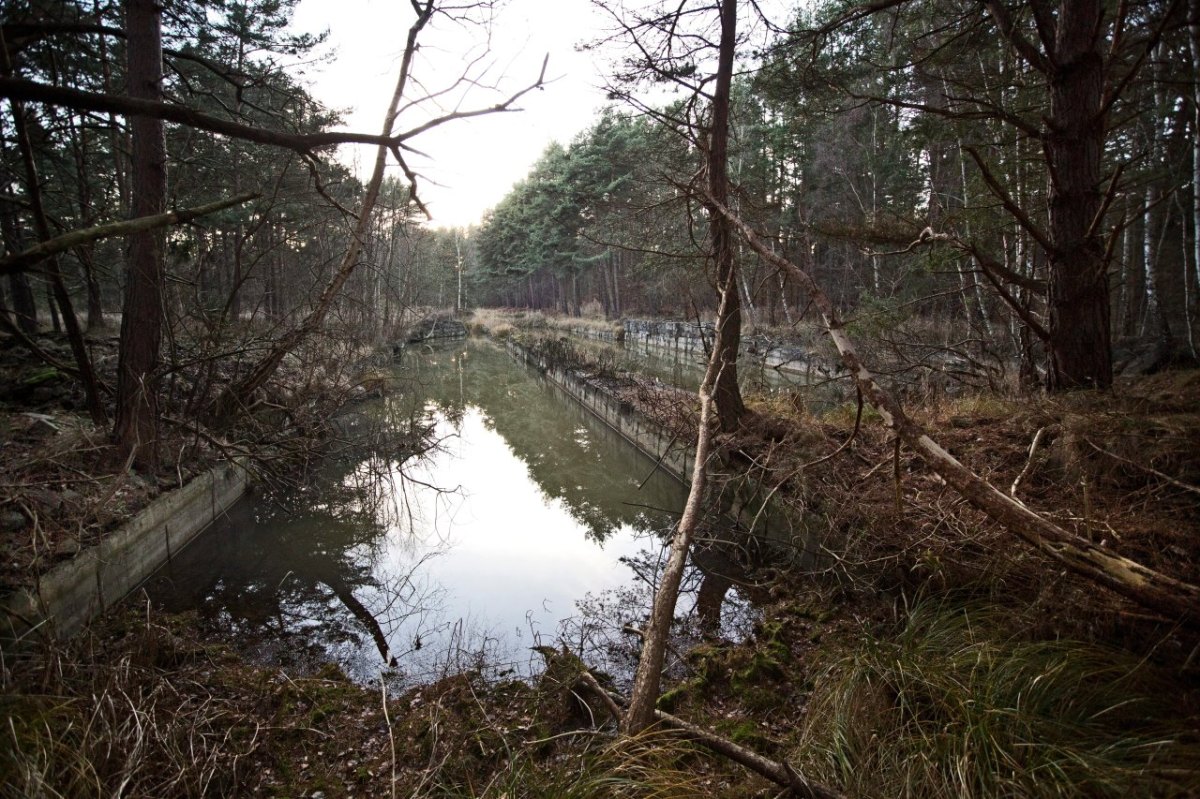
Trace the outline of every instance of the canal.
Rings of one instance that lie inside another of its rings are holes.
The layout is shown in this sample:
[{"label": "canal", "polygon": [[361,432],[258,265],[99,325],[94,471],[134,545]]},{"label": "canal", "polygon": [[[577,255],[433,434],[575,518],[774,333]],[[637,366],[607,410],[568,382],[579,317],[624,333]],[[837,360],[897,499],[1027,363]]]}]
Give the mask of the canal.
[{"label": "canal", "polygon": [[[396,392],[361,407],[342,420],[355,444],[327,465],[316,487],[268,493],[246,499],[178,556],[146,587],[153,602],[169,612],[192,612],[207,634],[229,641],[254,661],[296,668],[335,661],[355,680],[370,681],[382,674],[399,683],[421,683],[468,668],[496,675],[528,675],[541,661],[529,648],[564,641],[617,671],[636,656],[636,642],[620,629],[645,614],[665,534],[672,529],[686,496],[685,487],[538,375],[488,341],[471,340],[409,351],[396,367]],[[428,453],[403,455],[403,434],[414,425],[424,431]]]}]

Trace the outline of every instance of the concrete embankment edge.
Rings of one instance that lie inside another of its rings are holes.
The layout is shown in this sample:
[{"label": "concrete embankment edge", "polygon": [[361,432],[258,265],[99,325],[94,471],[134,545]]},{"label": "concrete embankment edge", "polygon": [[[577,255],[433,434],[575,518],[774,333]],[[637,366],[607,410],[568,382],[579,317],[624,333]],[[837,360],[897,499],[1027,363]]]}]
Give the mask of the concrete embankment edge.
[{"label": "concrete embankment edge", "polygon": [[32,588],[20,590],[0,601],[0,641],[16,642],[34,632],[64,639],[76,634],[89,620],[122,600],[244,495],[249,481],[245,469],[234,461],[213,468],[181,488],[161,496],[95,547],[88,548],[40,577]]},{"label": "concrete embankment edge", "polygon": [[536,356],[520,345],[510,341],[505,344],[511,356],[527,364],[533,365],[555,385],[645,455],[658,463],[660,467],[685,484],[689,484],[694,464],[694,441],[684,441],[667,434],[664,430],[612,396],[583,380],[571,372]]},{"label": "concrete embankment edge", "polygon": [[[694,465],[695,437],[684,440],[674,436],[630,406],[583,379],[571,371],[551,363],[510,339],[505,345],[511,357],[535,368],[553,384],[649,458],[659,463],[659,467],[689,486]],[[744,475],[738,475],[736,469],[716,482],[728,482],[722,503],[724,513],[744,525],[744,529],[752,529],[764,540],[787,541],[801,556],[802,564],[812,566],[818,559],[814,536],[807,524],[816,517],[797,519],[778,508],[771,491]],[[709,467],[719,473],[725,466],[718,462]]]}]

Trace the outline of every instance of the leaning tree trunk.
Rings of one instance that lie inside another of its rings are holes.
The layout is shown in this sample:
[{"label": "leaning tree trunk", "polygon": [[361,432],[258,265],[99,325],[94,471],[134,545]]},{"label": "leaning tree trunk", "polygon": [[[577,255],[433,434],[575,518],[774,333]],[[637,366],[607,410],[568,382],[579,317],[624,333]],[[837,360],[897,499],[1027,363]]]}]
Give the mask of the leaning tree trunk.
[{"label": "leaning tree trunk", "polygon": [[[377,150],[373,171],[366,187],[358,213],[358,218],[347,248],[336,271],[317,299],[312,310],[300,324],[284,335],[241,381],[222,392],[210,407],[210,415],[215,423],[227,423],[240,408],[248,404],[251,396],[269,380],[287,354],[320,328],[333,302],[357,266],[364,241],[369,233],[373,213],[383,182],[388,152],[387,146],[381,144]],[[431,0],[418,8],[418,17],[409,30],[398,78],[384,121],[383,136],[391,136],[399,113],[400,102],[406,89],[419,34],[433,16],[434,6]]]},{"label": "leaning tree trunk", "polygon": [[[164,276],[162,236],[160,231],[145,231],[129,236],[126,291],[121,326],[114,438],[123,454],[141,461],[154,457],[151,446],[157,437],[156,371],[159,361],[163,314],[162,296]],[[162,102],[162,79],[161,6],[154,0],[128,0],[126,10],[128,65],[128,91],[131,98]],[[133,115],[129,121],[132,135],[131,174],[131,218],[162,214],[166,204],[167,185],[164,123],[159,119]]]},{"label": "leaning tree trunk", "polygon": [[[717,276],[718,290],[722,297],[714,346],[720,364],[713,392],[713,398],[721,430],[728,432],[736,428],[746,411],[738,383],[737,362],[741,330],[741,313],[733,232],[729,222],[707,202],[710,236]],[[736,34],[737,0],[724,0],[721,4],[721,35],[716,81],[713,95],[706,167],[708,192],[715,201],[723,205],[728,205],[728,148],[731,86]]]},{"label": "leaning tree trunk", "polygon": [[[98,425],[104,425],[108,420],[99,392],[99,384],[71,301],[62,275],[57,257],[49,257],[47,261],[48,294],[47,303],[56,324],[54,329],[58,332],[58,316],[53,313],[57,302],[77,367],[92,420]],[[23,105],[16,101],[10,101],[15,131],[26,172],[30,208],[39,240],[44,245],[53,239],[42,200],[41,186]]]},{"label": "leaning tree trunk", "polygon": [[[722,363],[718,349],[714,347],[710,354],[705,374],[698,392],[700,403],[697,442],[689,495],[671,544],[668,559],[656,591],[650,617],[643,637],[644,643],[635,675],[628,708],[621,722],[622,733],[635,735],[654,723],[667,641],[673,619],[681,582],[693,534],[700,521],[712,443],[711,414],[714,403],[713,388],[719,380]],[[722,294],[719,311],[723,311],[731,296],[736,296],[737,287]]]}]

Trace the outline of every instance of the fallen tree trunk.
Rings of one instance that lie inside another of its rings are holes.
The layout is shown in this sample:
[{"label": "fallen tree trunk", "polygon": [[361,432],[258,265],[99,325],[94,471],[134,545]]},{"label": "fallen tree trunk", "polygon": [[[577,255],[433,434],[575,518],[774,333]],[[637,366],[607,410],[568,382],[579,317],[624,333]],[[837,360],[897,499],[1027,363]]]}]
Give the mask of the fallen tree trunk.
[{"label": "fallen tree trunk", "polygon": [[713,206],[737,228],[751,248],[767,263],[795,278],[809,293],[824,320],[834,344],[864,398],[879,412],[885,423],[939,475],[969,503],[1043,553],[1077,573],[1141,605],[1193,625],[1200,621],[1200,587],[1168,576],[1085,539],[1060,526],[995,488],[935,442],[924,428],[907,416],[899,402],[881,387],[859,357],[831,300],[807,270],[773,252],[740,217],[713,199]]}]

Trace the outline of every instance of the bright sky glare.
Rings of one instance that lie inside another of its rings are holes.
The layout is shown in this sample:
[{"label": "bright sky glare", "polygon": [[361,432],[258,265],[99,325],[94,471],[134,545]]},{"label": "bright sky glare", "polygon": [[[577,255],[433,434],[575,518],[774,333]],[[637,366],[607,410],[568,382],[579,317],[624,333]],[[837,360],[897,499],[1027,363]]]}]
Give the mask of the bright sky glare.
[{"label": "bright sky glare", "polygon": [[[482,28],[457,26],[442,19],[421,35],[423,44],[414,74],[430,92],[452,83],[472,58],[483,56],[479,66],[493,65],[486,78],[499,92],[474,88],[459,106],[463,110],[491,105],[536,79],[543,58],[549,53],[548,85],[521,98],[516,105],[525,110],[455,121],[417,138],[412,144],[428,156],[409,163],[422,177],[419,190],[434,216],[434,226],[457,226],[475,223],[509,191],[553,140],[566,144],[588,125],[605,102],[600,69],[590,54],[577,52],[574,46],[596,36],[598,19],[587,0],[506,0],[495,13],[489,48]],[[395,82],[401,53],[413,13],[408,0],[301,0],[295,16],[295,30],[313,32],[329,29],[328,48],[335,53],[332,62],[311,66],[306,76],[314,95],[330,107],[343,110],[347,129],[378,134]],[[339,157],[357,161],[361,177],[366,178],[375,153],[369,148],[342,148]],[[402,129],[422,120],[422,111],[416,109],[399,123]]]}]

